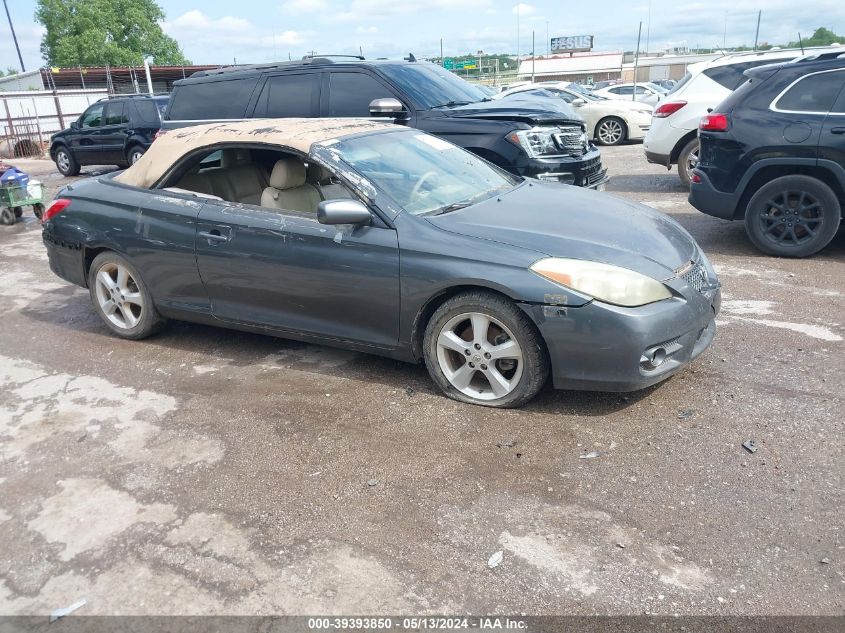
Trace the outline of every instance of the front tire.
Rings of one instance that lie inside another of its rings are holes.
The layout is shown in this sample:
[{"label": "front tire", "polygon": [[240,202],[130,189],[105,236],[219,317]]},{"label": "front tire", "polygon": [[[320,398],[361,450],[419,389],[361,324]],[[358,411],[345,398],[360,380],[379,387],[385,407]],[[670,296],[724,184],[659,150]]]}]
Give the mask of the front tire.
[{"label": "front tire", "polygon": [[618,145],[627,140],[628,132],[627,127],[624,121],[617,117],[606,117],[597,124],[595,131],[595,137],[602,145],[611,146]]},{"label": "front tire", "polygon": [[827,245],[835,236],[842,220],[841,206],[834,191],[822,181],[804,174],[777,178],[761,187],[752,197],[745,210],[745,228],[750,239],[759,250],[771,255],[800,258],[815,254]]},{"label": "front tire", "polygon": [[503,408],[519,407],[533,398],[545,384],[549,374],[549,364],[545,347],[540,335],[528,317],[509,300],[499,295],[483,291],[462,293],[447,300],[434,313],[427,324],[423,344],[424,359],[431,377],[446,395],[458,401],[485,406]]},{"label": "front tire", "polygon": [[698,137],[692,139],[684,146],[679,155],[678,160],[678,174],[683,185],[688,189],[690,188],[690,180],[692,172],[698,164],[699,158],[699,153],[700,145]]},{"label": "front tire", "polygon": [[136,340],[145,338],[157,332],[164,324],[164,320],[157,311],[149,292],[136,268],[124,258],[113,252],[105,252],[98,255],[91,264],[88,275],[89,292],[95,309],[107,327],[119,337]]},{"label": "front tire", "polygon": [[58,171],[65,176],[74,176],[79,174],[80,170],[80,166],[68,148],[64,146],[60,146],[54,153],[54,158]]},{"label": "front tire", "polygon": [[15,224],[16,220],[16,216],[12,209],[7,207],[3,207],[5,208],[0,209],[0,225],[11,225]]}]

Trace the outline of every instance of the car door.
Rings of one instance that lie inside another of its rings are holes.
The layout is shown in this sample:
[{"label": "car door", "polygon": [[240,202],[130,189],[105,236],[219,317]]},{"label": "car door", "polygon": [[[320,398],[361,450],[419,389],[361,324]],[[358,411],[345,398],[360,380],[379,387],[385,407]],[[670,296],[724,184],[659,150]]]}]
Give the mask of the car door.
[{"label": "car door", "polygon": [[838,70],[827,75],[832,86],[840,86],[839,94],[823,124],[819,144],[819,161],[831,161],[837,164],[842,173],[845,173],[845,70]]},{"label": "car door", "polygon": [[376,220],[371,226],[326,226],[318,223],[314,212],[285,211],[225,201],[205,200],[199,215],[196,239],[197,264],[215,317],[228,322],[248,323],[274,329],[387,348],[398,344],[400,307],[398,238],[395,230]]},{"label": "car door", "polygon": [[99,101],[87,109],[80,118],[79,123],[79,127],[71,141],[71,147],[77,161],[81,164],[96,164],[96,152],[98,145],[97,133],[103,121],[103,112],[105,103]]},{"label": "car door", "polygon": [[94,134],[96,139],[95,144],[98,148],[94,150],[102,164],[120,164],[126,160],[124,153],[128,127],[127,123],[128,119],[126,111],[128,104],[123,100],[108,101],[104,108],[102,123]]}]

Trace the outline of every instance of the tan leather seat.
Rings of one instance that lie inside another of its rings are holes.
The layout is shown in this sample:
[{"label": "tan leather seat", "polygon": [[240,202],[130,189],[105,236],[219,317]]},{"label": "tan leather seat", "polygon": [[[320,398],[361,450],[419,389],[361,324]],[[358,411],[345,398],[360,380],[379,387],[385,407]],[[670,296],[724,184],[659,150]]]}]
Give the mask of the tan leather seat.
[{"label": "tan leather seat", "polygon": [[269,187],[265,188],[262,193],[260,203],[262,207],[313,213],[316,213],[317,207],[321,199],[317,189],[313,186],[306,183],[306,170],[303,162],[295,158],[287,158],[276,161],[269,180]]},{"label": "tan leather seat", "polygon": [[268,185],[268,179],[265,169],[261,166],[253,162],[250,151],[246,149],[232,149],[223,151],[221,158],[221,168],[226,179],[232,195],[232,201],[255,205],[260,203],[262,192]]}]

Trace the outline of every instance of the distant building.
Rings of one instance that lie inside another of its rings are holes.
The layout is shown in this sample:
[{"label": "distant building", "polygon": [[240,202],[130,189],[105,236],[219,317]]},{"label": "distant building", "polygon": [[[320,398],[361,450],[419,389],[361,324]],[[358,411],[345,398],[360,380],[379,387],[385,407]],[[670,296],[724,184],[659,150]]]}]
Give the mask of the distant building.
[{"label": "distant building", "polygon": [[586,52],[546,56],[539,56],[535,59],[528,57],[521,60],[518,73],[519,80],[530,79],[533,73],[536,81],[573,81],[587,84],[610,79],[619,79],[622,71],[623,57],[622,52]]},{"label": "distant building", "polygon": [[39,70],[26,72],[0,77],[0,92],[8,92],[34,90],[43,90],[43,85],[41,75]]}]

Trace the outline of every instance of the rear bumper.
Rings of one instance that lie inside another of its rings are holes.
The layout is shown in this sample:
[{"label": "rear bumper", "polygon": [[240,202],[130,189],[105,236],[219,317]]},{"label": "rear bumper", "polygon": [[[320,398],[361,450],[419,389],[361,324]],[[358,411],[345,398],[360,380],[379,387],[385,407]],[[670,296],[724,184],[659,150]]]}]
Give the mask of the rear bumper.
[{"label": "rear bumper", "polygon": [[664,166],[668,168],[671,166],[671,160],[670,155],[658,153],[646,150],[644,150],[646,160],[650,163],[656,164]]},{"label": "rear bumper", "polygon": [[47,250],[50,269],[58,276],[78,286],[87,287],[85,276],[83,256],[83,250],[81,244],[68,242],[57,237],[46,226],[42,232],[42,238]]},{"label": "rear bumper", "polygon": [[690,192],[688,200],[693,207],[706,214],[719,218],[731,220],[737,219],[737,208],[740,196],[735,192],[729,193],[719,191],[712,184],[709,178],[703,171],[696,169],[693,173],[700,178],[701,182],[692,182],[690,186]]},{"label": "rear bumper", "polygon": [[[721,306],[721,294],[718,286],[700,293],[687,287],[683,296],[636,308],[623,308],[594,301],[582,307],[568,308],[561,306],[522,306],[537,325],[547,345],[551,362],[554,388],[561,389],[624,392],[639,390],[661,382],[679,371],[706,350],[713,341],[715,333],[715,318]],[[650,366],[646,360],[659,348],[665,353],[665,360],[656,367]]]}]

